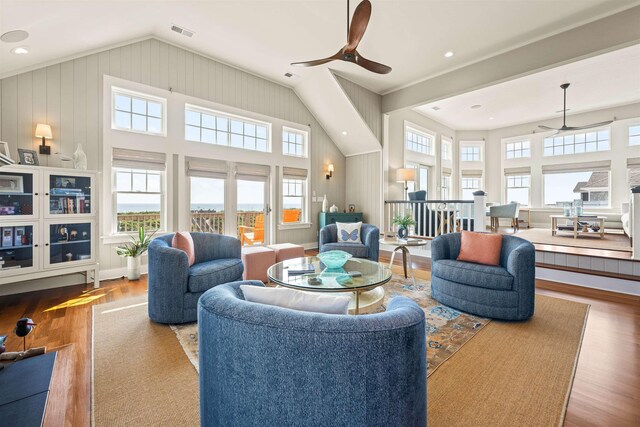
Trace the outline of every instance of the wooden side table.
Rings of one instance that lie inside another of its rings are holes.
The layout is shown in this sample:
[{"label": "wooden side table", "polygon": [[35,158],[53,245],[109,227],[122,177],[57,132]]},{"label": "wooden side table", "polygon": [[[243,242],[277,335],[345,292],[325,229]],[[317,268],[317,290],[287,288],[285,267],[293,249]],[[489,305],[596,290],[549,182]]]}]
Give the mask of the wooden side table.
[{"label": "wooden side table", "polygon": [[[427,240],[417,239],[412,239],[408,240],[393,238],[383,238],[379,240],[381,244],[396,246],[393,250],[389,266],[393,266],[394,259],[397,251],[401,251],[403,258],[403,263],[404,277],[409,279],[408,271],[413,282],[414,278],[410,253],[408,247],[418,247],[427,245]],[[406,267],[408,262],[408,268]]]},{"label": "wooden side table", "polygon": [[[526,223],[526,228],[529,229],[530,227],[531,210],[529,209],[522,209],[522,207],[519,211],[519,216],[517,220],[519,224],[522,223],[522,224]],[[523,214],[526,214],[526,220],[524,219],[520,219],[520,215],[524,217]]]}]

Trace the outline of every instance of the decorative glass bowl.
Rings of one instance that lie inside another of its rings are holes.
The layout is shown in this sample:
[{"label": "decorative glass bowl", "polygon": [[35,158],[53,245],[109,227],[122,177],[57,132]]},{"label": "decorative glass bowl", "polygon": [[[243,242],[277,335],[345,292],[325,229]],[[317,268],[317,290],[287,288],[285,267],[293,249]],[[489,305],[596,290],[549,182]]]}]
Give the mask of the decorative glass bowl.
[{"label": "decorative glass bowl", "polygon": [[324,265],[330,269],[337,269],[343,267],[346,262],[353,256],[345,251],[337,250],[330,251],[321,253],[320,252],[317,256]]}]

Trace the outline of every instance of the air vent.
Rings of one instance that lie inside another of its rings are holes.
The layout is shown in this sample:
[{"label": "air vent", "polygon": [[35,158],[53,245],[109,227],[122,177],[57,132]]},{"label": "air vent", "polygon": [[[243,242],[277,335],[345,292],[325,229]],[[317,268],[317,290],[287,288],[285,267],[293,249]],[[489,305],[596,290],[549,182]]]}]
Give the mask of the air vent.
[{"label": "air vent", "polygon": [[173,31],[179,34],[181,34],[187,37],[191,38],[195,33],[194,31],[172,24],[171,29]]},{"label": "air vent", "polygon": [[290,78],[299,78],[300,76],[296,74],[290,72],[286,72],[284,75],[285,77]]},{"label": "air vent", "polygon": [[431,108],[435,111],[439,111],[440,109],[441,108],[437,106],[434,106]]}]

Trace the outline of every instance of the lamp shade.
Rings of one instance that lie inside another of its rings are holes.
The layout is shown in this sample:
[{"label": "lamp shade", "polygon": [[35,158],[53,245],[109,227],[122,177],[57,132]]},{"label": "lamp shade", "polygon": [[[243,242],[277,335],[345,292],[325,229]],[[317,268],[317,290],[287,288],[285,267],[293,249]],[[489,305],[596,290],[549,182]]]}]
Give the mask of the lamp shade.
[{"label": "lamp shade", "polygon": [[43,137],[47,139],[52,139],[52,133],[50,125],[44,124],[37,124],[36,130],[35,133],[35,137],[41,138]]},{"label": "lamp shade", "polygon": [[415,181],[416,177],[416,169],[414,168],[401,168],[396,171],[396,181],[398,182]]},{"label": "lamp shade", "polygon": [[334,166],[333,164],[329,164],[328,167],[328,172],[334,172]]}]

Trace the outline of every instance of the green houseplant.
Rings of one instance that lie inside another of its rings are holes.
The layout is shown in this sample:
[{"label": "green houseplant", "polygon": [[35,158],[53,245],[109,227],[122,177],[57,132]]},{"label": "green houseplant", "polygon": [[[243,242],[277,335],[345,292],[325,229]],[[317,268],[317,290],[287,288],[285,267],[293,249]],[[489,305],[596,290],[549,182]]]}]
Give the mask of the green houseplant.
[{"label": "green houseplant", "polygon": [[408,234],[408,227],[416,224],[413,218],[410,214],[405,215],[398,215],[394,216],[392,220],[392,224],[398,226],[397,234],[398,238],[403,239],[407,238]]},{"label": "green houseplant", "polygon": [[140,275],[141,256],[146,252],[151,241],[155,231],[147,236],[143,227],[138,227],[138,236],[131,236],[132,241],[122,246],[119,246],[115,249],[118,255],[127,258],[127,276],[129,280],[135,280],[139,279]]}]

